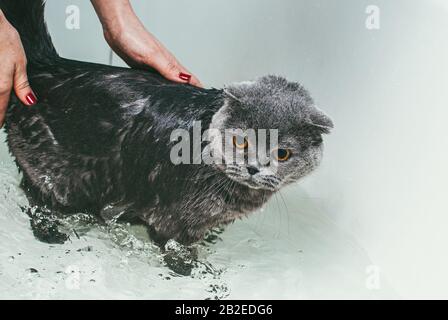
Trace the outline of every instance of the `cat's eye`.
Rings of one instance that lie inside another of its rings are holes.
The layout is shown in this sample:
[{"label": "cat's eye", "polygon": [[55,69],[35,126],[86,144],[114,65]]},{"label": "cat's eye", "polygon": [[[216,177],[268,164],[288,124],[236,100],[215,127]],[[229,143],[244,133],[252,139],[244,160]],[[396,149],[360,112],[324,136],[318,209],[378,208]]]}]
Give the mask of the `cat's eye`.
[{"label": "cat's eye", "polygon": [[291,151],[288,149],[278,149],[274,151],[275,159],[281,162],[287,161],[290,157],[291,155]]},{"label": "cat's eye", "polygon": [[242,136],[233,136],[233,143],[236,148],[241,149],[246,149],[248,147],[248,143],[247,138],[246,138]]}]

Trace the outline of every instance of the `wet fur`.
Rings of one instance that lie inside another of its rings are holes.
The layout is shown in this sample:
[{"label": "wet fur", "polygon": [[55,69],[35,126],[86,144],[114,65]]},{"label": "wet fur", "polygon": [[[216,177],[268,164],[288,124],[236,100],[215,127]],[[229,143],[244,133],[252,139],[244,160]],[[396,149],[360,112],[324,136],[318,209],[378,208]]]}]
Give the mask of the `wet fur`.
[{"label": "wet fur", "polygon": [[[89,212],[105,219],[121,218],[141,221],[147,224],[153,237],[161,243],[172,238],[186,244],[201,239],[211,227],[229,223],[252,212],[268,201],[274,192],[266,189],[253,189],[229,178],[225,171],[206,165],[172,165],[169,155],[173,142],[169,141],[172,130],[180,128],[192,130],[193,121],[202,121],[202,128],[207,129],[220,111],[228,118],[245,98],[240,86],[230,87],[228,94],[222,90],[197,88],[192,86],[172,83],[156,73],[63,59],[58,56],[52,45],[43,20],[43,3],[39,0],[0,0],[0,6],[21,35],[29,61],[28,70],[31,85],[37,94],[39,103],[29,109],[12,96],[6,122],[7,140],[10,150],[23,174],[23,187],[34,204],[47,207],[61,213]],[[263,80],[306,97],[292,112],[312,104],[312,100],[301,86],[293,85],[278,77],[269,77]],[[306,118],[312,126],[305,129],[313,131],[311,140],[321,141],[320,136],[330,126],[320,121],[323,127],[317,130],[310,117],[313,112],[304,113],[300,121]],[[314,160],[304,165],[303,170],[287,184],[311,171],[319,163],[318,154],[321,150],[320,142]],[[272,120],[272,107],[264,104],[265,108],[257,111]],[[281,118],[263,123],[245,123],[256,128],[262,124],[279,125]],[[222,108],[226,106],[235,106],[227,111]],[[262,122],[264,118],[248,117]],[[284,114],[285,118],[291,119],[290,115]]]}]

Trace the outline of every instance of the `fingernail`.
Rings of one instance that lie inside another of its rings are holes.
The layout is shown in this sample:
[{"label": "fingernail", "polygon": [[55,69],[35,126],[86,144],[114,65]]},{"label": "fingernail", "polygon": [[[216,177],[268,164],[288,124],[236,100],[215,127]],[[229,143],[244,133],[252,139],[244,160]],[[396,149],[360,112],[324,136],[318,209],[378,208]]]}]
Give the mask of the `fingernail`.
[{"label": "fingernail", "polygon": [[192,76],[189,74],[185,74],[187,73],[180,72],[179,74],[179,78],[182,80],[189,82]]},{"label": "fingernail", "polygon": [[34,93],[32,92],[30,92],[26,97],[26,101],[28,102],[30,106],[35,105],[37,103],[37,99]]}]

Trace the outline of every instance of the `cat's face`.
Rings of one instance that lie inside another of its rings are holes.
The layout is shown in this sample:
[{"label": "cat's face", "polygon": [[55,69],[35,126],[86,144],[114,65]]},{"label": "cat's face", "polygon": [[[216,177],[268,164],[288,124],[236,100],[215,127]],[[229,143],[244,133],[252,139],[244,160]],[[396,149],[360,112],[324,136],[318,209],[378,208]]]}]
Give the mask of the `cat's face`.
[{"label": "cat's face", "polygon": [[[329,132],[333,125],[329,117],[315,107],[311,98],[306,90],[298,84],[289,82],[283,78],[272,76],[267,76],[256,81],[238,84],[226,89],[226,103],[214,117],[210,127],[222,133],[211,138],[211,148],[222,158],[222,164],[217,165],[218,169],[223,171],[231,179],[251,188],[275,191],[287,184],[297,181],[315,169],[321,161],[323,149],[322,141],[322,134]],[[260,148],[260,140],[265,140],[267,148]],[[261,139],[264,133],[266,131],[266,139]],[[256,135],[247,135],[252,132]]]}]

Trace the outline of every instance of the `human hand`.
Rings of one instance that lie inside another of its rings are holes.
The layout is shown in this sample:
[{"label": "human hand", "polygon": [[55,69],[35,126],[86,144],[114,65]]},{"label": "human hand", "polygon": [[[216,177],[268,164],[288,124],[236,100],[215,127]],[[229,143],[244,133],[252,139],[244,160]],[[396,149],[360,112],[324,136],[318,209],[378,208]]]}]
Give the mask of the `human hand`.
[{"label": "human hand", "polygon": [[129,66],[139,68],[151,67],[155,69],[166,78],[175,82],[186,83],[201,87],[203,86],[198,79],[184,67],[180,63],[164,46],[156,37],[146,30],[144,26],[135,14],[128,0],[117,0],[113,1],[97,0],[91,0],[103,25],[104,35],[106,40],[110,46]]},{"label": "human hand", "polygon": [[0,9],[0,62],[1,60],[0,69],[0,127],[2,127],[4,122],[11,92],[13,89],[15,92],[17,97],[21,100],[23,104],[30,106],[36,104],[37,99],[29,84],[26,69],[27,60],[19,34],[11,24],[7,20],[2,11]]}]

